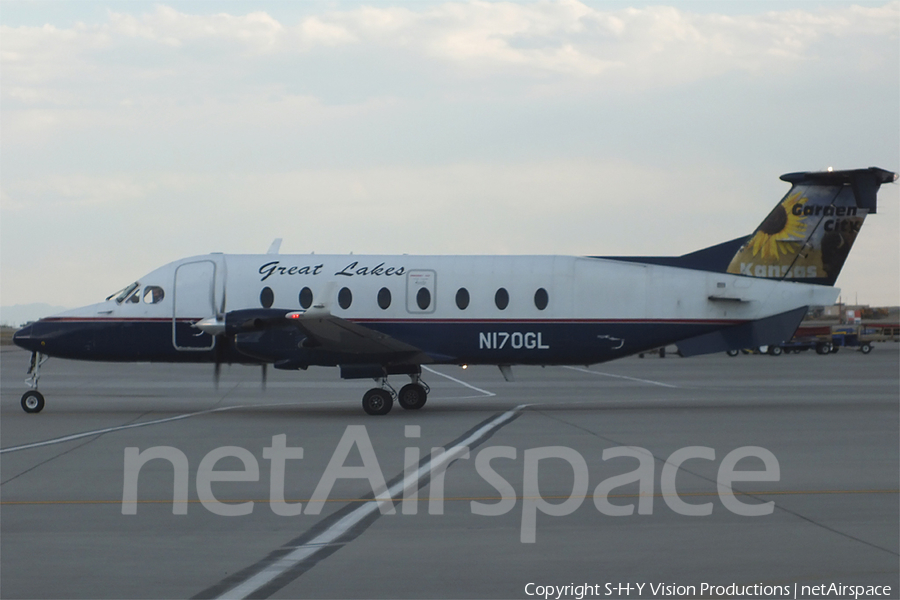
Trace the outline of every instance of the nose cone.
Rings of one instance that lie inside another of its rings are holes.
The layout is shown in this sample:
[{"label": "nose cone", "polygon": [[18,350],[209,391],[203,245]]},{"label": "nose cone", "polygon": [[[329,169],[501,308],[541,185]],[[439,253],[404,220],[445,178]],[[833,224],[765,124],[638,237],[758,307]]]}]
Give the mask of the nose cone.
[{"label": "nose cone", "polygon": [[14,333],[13,338],[13,342],[18,346],[30,351],[38,351],[39,342],[34,335],[34,330],[35,324],[33,323],[24,326]]},{"label": "nose cone", "polygon": [[13,343],[21,348],[35,352],[40,351],[41,341],[38,337],[36,329],[37,323],[30,323],[23,327],[13,334]]}]

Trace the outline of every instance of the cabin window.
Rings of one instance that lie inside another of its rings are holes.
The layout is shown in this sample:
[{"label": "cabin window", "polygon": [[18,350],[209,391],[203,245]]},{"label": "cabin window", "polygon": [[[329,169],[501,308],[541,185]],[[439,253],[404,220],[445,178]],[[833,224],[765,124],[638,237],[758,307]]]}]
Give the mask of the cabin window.
[{"label": "cabin window", "polygon": [[313,294],[310,288],[304,287],[299,294],[299,301],[301,308],[306,309],[310,308],[312,304],[313,300]]},{"label": "cabin window", "polygon": [[549,301],[549,297],[547,291],[543,288],[539,288],[535,293],[534,297],[534,301],[535,305],[538,310],[544,310],[547,306]]},{"label": "cabin window", "polygon": [[259,299],[262,307],[267,309],[272,307],[274,303],[274,294],[273,290],[269,287],[264,287],[261,291]]},{"label": "cabin window", "polygon": [[341,308],[346,310],[351,306],[352,300],[352,293],[346,286],[339,291],[338,296],[338,303]]},{"label": "cabin window", "polygon": [[499,288],[495,295],[495,303],[498,309],[502,310],[506,309],[509,303],[509,294],[505,288]]},{"label": "cabin window", "polygon": [[379,290],[377,297],[377,301],[378,305],[381,309],[386,310],[390,306],[392,298],[391,293],[389,289],[384,287]]},{"label": "cabin window", "polygon": [[416,297],[416,301],[418,308],[424,311],[428,309],[431,303],[431,294],[428,289],[423,287],[417,292]]},{"label": "cabin window", "polygon": [[143,297],[144,304],[155,304],[161,302],[164,297],[164,292],[162,288],[158,286],[148,286],[144,288]]},{"label": "cabin window", "polygon": [[460,288],[456,294],[456,305],[460,310],[464,310],[468,307],[470,300],[469,291],[465,288]]}]

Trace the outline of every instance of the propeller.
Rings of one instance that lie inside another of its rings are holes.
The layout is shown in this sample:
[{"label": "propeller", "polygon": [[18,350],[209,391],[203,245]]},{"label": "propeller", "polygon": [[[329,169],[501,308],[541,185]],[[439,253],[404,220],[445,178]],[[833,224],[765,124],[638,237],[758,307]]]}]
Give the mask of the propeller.
[{"label": "propeller", "polygon": [[[227,359],[228,349],[233,333],[229,334],[226,325],[227,305],[226,286],[223,285],[222,300],[215,316],[204,319],[194,325],[199,329],[213,336],[215,342],[213,347],[214,361],[214,369],[213,376],[215,388],[218,392],[221,375],[222,365]],[[261,389],[265,392],[267,381],[267,363],[262,363],[261,368]]]},{"label": "propeller", "polygon": [[320,295],[314,299],[313,305],[306,311],[308,315],[321,314],[330,314],[331,310],[331,306],[335,297],[335,291],[337,287],[337,282],[333,280],[326,282],[326,283]]},{"label": "propeller", "polygon": [[226,297],[227,287],[223,268],[223,274],[222,297],[221,304],[213,320],[215,325],[210,332],[214,335],[214,388],[218,392],[221,373],[221,367],[224,362],[228,339],[224,334],[225,329]]},{"label": "propeller", "polygon": [[[310,308],[304,311],[291,312],[277,309],[240,309],[232,312],[230,319],[227,309],[226,287],[223,282],[221,303],[215,315],[194,323],[194,327],[213,337],[214,386],[218,392],[222,366],[229,358],[229,348],[235,334],[245,330],[251,331],[284,326],[285,318],[296,318],[302,314],[322,316],[329,315],[337,282],[332,281],[327,283],[322,293]],[[265,392],[267,385],[267,363],[261,363],[261,390]]]},{"label": "propeller", "polygon": [[267,380],[267,370],[268,364],[264,362],[261,366],[261,390],[264,391],[266,390]]},{"label": "propeller", "polygon": [[219,383],[221,372],[221,361],[217,358],[214,365],[214,388],[217,392],[219,388]]}]

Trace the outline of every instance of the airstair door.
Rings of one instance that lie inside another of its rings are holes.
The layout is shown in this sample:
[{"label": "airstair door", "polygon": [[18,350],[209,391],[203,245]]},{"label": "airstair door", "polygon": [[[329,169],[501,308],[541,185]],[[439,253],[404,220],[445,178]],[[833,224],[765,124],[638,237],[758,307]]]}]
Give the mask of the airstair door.
[{"label": "airstair door", "polygon": [[176,349],[182,351],[203,351],[213,349],[216,338],[193,327],[193,323],[217,314],[215,298],[217,264],[212,260],[199,260],[181,264],[176,268],[173,288],[174,292],[172,326],[173,345]]}]

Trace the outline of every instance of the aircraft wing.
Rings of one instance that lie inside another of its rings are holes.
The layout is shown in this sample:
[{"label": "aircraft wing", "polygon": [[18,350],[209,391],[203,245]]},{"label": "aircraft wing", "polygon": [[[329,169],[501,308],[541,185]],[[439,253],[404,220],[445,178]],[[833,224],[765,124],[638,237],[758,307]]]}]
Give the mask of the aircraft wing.
[{"label": "aircraft wing", "polygon": [[[266,334],[295,329],[307,338],[300,343],[300,348],[370,358],[374,361],[429,363],[435,359],[417,347],[401,341],[374,329],[333,315],[327,308],[317,306],[307,310],[296,311],[281,309],[247,309],[231,311],[222,316],[212,317],[195,323],[194,327],[214,336],[219,335],[234,336],[243,351],[255,356],[267,355],[272,358],[289,355],[298,348],[297,342],[277,336],[271,337]],[[247,334],[256,334],[249,338],[239,339]],[[257,335],[266,335],[263,339]]]},{"label": "aircraft wing", "polygon": [[[307,311],[298,311],[287,313],[285,319],[303,332],[315,347],[325,350],[355,354],[406,354],[410,355],[422,353],[421,349],[396,339],[388,335],[370,328],[333,315],[329,312],[312,309]],[[431,361],[426,358],[426,363]]]}]

